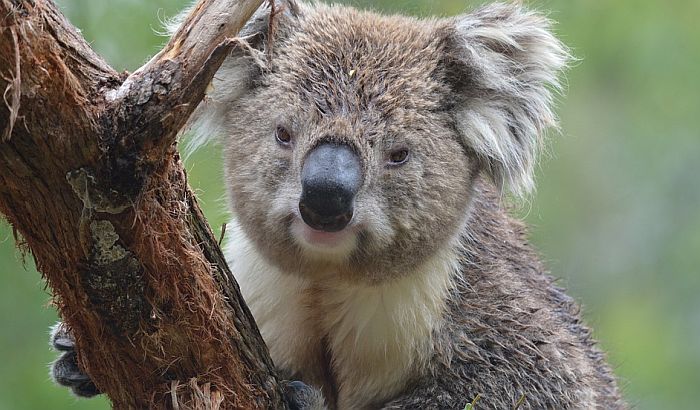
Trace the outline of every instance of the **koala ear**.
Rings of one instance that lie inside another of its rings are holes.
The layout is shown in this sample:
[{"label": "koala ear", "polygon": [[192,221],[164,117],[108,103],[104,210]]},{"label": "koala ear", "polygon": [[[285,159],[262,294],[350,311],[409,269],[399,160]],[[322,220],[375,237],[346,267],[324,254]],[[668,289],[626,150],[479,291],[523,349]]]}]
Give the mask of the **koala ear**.
[{"label": "koala ear", "polygon": [[[256,88],[268,67],[267,51],[270,25],[270,9],[267,2],[261,6],[238,34],[239,43],[225,60],[215,75],[205,97],[190,118],[185,130],[191,130],[191,135],[186,144],[186,151],[191,152],[213,140],[220,138],[225,132],[228,112],[240,97]],[[295,0],[277,0],[276,5],[276,13],[273,19],[273,47],[282,42],[293,28],[293,23],[299,16],[301,11]],[[187,10],[178,17],[167,24],[167,29],[173,34],[189,11]]]},{"label": "koala ear", "polygon": [[516,4],[493,4],[452,20],[447,24],[445,56],[446,74],[451,93],[450,102],[453,117],[460,136],[481,162],[482,167],[500,188],[507,187],[517,196],[523,196],[534,188],[533,176],[534,167],[544,131],[549,127],[556,126],[556,119],[552,109],[553,92],[560,91],[559,75],[571,57],[566,47],[551,34],[549,20]]}]

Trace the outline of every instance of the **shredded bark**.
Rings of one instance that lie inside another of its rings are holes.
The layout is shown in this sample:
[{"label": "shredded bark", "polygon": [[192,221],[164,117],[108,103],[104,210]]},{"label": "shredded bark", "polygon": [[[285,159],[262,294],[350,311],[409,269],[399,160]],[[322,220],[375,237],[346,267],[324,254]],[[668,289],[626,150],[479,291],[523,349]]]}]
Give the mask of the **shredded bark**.
[{"label": "shredded bark", "polygon": [[12,75],[4,78],[8,83],[3,95],[4,102],[9,111],[9,119],[1,137],[0,138],[0,142],[8,140],[11,136],[16,121],[19,114],[20,100],[21,84],[20,53],[17,35],[15,27],[10,27],[9,30],[11,34],[12,42],[14,53],[15,66]]}]

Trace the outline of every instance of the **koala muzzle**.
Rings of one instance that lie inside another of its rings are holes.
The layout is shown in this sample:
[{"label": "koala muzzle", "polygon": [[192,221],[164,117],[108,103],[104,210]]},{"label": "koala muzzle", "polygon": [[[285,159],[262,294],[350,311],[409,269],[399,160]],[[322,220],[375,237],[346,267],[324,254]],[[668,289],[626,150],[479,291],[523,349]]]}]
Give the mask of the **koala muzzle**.
[{"label": "koala muzzle", "polygon": [[362,183],[362,168],[360,159],[349,145],[328,142],[320,145],[311,150],[303,164],[301,175],[302,192],[299,204],[299,211],[304,222],[313,229],[328,232],[338,232],[345,228],[352,219],[353,213],[354,198]]}]

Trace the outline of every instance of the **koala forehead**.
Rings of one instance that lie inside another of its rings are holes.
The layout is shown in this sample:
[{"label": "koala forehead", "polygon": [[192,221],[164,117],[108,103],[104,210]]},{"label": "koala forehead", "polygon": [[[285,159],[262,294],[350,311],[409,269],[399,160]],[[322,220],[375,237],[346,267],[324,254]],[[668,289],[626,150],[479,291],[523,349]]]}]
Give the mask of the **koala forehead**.
[{"label": "koala forehead", "polygon": [[325,117],[370,116],[373,112],[385,122],[393,117],[403,117],[407,112],[426,113],[439,108],[444,91],[440,76],[441,43],[434,22],[396,16],[382,16],[345,7],[317,5],[308,9],[291,29],[292,33],[275,51],[272,81],[288,95],[293,95],[310,115]]}]

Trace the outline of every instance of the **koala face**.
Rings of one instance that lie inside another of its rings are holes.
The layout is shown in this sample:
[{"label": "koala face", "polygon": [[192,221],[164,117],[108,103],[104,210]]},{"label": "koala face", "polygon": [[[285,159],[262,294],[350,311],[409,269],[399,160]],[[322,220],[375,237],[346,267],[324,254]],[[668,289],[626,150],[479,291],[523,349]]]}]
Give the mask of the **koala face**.
[{"label": "koala face", "polygon": [[[565,64],[565,49],[542,27],[547,21],[527,14],[514,6],[503,6],[455,19],[426,21],[402,17],[388,17],[337,6],[298,6],[291,2],[273,35],[271,58],[256,48],[230,58],[217,76],[207,117],[223,135],[227,184],[234,214],[248,236],[267,258],[287,272],[310,276],[338,275],[351,281],[377,282],[408,274],[458,234],[465,223],[475,178],[482,170],[499,186],[509,184],[514,191],[528,188],[537,136],[552,121],[546,84],[556,84],[556,70]],[[250,24],[264,31],[269,24],[260,16]]]}]

